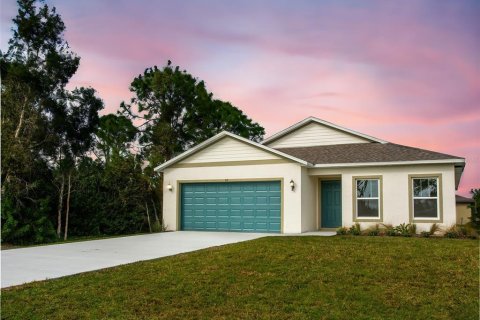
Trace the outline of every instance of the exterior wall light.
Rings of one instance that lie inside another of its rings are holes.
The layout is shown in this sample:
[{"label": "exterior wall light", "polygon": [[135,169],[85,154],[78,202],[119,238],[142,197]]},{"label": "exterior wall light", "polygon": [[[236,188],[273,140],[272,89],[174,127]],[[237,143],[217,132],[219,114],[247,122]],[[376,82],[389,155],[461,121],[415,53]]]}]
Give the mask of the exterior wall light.
[{"label": "exterior wall light", "polygon": [[292,191],[294,191],[295,187],[295,184],[292,178],[290,181],[290,186]]},{"label": "exterior wall light", "polygon": [[169,183],[168,183],[167,188],[170,192],[171,191],[173,190],[173,186]]}]

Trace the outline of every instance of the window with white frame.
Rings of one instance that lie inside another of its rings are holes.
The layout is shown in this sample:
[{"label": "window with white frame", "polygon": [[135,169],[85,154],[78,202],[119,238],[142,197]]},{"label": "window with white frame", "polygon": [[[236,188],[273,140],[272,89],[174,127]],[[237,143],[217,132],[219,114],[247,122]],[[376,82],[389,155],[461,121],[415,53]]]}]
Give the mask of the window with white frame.
[{"label": "window with white frame", "polygon": [[413,204],[413,219],[439,219],[439,206],[438,177],[423,177],[419,178],[412,178]]},{"label": "window with white frame", "polygon": [[360,219],[380,219],[380,179],[356,179],[356,217]]}]

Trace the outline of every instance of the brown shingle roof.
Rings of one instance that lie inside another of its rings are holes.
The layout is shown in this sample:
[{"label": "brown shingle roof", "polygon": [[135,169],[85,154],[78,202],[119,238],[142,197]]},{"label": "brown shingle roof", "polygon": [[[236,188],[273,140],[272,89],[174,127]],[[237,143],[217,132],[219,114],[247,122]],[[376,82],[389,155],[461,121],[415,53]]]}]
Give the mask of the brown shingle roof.
[{"label": "brown shingle roof", "polygon": [[474,203],[475,201],[471,198],[464,197],[459,195],[456,195],[456,203]]},{"label": "brown shingle roof", "polygon": [[446,154],[390,143],[358,143],[356,144],[344,144],[306,147],[284,148],[279,148],[277,150],[301,159],[313,164],[357,163],[372,162],[386,162],[407,161],[430,160],[459,159],[463,158]]}]

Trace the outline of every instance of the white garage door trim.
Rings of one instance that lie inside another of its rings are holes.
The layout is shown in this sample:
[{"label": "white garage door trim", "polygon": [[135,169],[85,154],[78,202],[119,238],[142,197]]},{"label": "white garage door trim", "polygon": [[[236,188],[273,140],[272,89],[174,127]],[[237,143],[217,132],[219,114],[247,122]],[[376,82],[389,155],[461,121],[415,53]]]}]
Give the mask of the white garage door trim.
[{"label": "white garage door trim", "polygon": [[257,178],[235,179],[210,179],[188,180],[177,180],[176,189],[176,214],[177,230],[180,230],[181,226],[181,184],[195,183],[224,182],[258,182],[263,181],[267,182],[272,181],[280,181],[280,186],[281,206],[280,208],[281,212],[280,219],[280,233],[283,234],[284,232],[284,177],[273,177],[271,178]]}]

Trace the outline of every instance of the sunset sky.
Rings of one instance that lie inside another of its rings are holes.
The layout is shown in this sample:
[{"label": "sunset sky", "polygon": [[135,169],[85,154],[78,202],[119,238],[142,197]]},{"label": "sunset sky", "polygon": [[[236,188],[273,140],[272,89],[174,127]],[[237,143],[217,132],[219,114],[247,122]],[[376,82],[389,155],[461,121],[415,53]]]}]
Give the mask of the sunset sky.
[{"label": "sunset sky", "polygon": [[[480,186],[480,1],[384,1],[199,1],[134,1],[65,0],[45,2],[56,7],[67,27],[65,36],[73,50],[81,57],[81,65],[70,86],[93,86],[107,105],[105,113],[116,112],[120,102],[131,97],[128,87],[134,77],[153,65],[163,66],[168,59],[202,80],[218,99],[228,100],[266,128],[268,136],[308,116],[314,116],[388,141],[466,157],[467,165],[458,192],[466,196],[471,188]],[[1,50],[6,50],[16,6],[14,0],[1,0]]]}]

